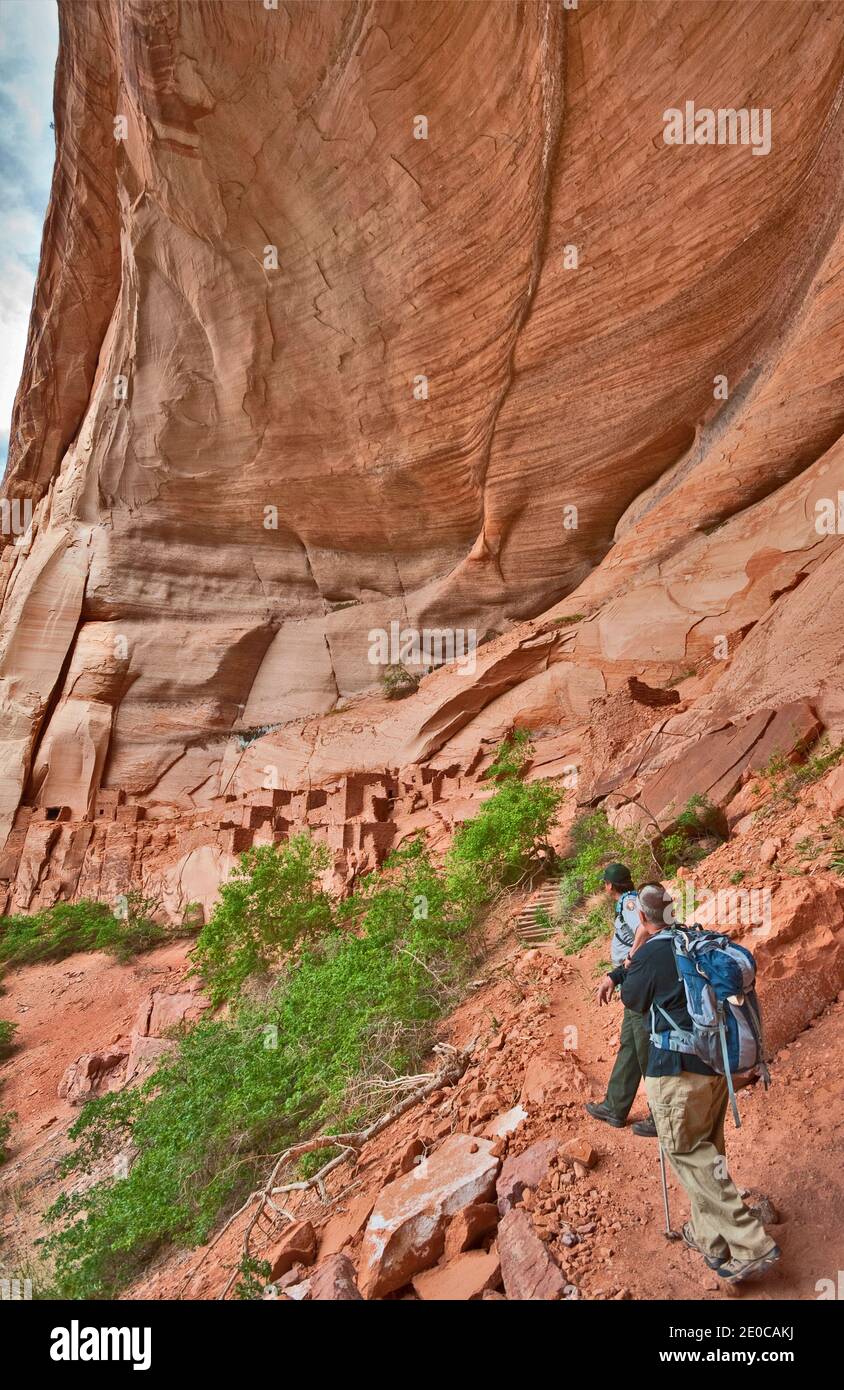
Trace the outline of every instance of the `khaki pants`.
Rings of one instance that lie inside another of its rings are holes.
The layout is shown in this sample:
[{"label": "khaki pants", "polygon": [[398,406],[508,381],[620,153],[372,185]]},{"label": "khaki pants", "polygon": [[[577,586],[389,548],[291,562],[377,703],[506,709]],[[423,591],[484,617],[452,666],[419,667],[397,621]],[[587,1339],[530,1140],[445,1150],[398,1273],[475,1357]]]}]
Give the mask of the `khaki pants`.
[{"label": "khaki pants", "polygon": [[683,1072],[676,1076],[645,1078],[646,1092],[661,1146],[690,1200],[692,1233],[697,1244],[708,1255],[734,1258],[744,1261],[758,1258],[770,1252],[774,1242],[744,1204],[726,1169],[724,1141],[724,1120],[728,1098],[726,1082],[723,1077]]}]

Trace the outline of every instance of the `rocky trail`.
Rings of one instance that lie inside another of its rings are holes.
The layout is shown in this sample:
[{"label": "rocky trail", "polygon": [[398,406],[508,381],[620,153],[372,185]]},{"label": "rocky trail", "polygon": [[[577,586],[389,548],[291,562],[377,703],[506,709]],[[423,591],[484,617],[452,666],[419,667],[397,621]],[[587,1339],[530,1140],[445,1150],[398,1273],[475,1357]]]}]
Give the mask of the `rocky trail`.
[{"label": "rocky trail", "polygon": [[[609,949],[593,890],[619,846],[671,885],[681,919],[727,930],[755,952],[774,1084],[741,1091],[742,1128],[727,1126],[729,1169],[785,1253],[774,1271],[738,1299],[810,1301],[841,1275],[844,964],[844,544],[844,6],[831,0],[484,0],[478,3],[61,0],[53,101],[55,163],[0,499],[0,923],[3,938],[0,1027],[0,1270],[80,1297],[172,1300],[719,1300],[727,1296],[697,1255],[665,1238],[656,1143],[588,1118],[612,1067],[622,1010],[594,1000]],[[137,1128],[108,1103],[94,1172],[62,1171],[82,1104],[142,1083],[213,1004],[221,1023],[188,1039],[184,1107]],[[301,839],[318,866],[306,912],[232,906],[223,885],[294,858]],[[382,872],[386,895],[423,843],[426,878],[448,900],[439,917],[377,903],[370,933],[366,893]],[[265,1148],[364,1114],[325,1176]],[[47,1210],[106,1178],[52,1268],[40,1266]],[[190,934],[206,931],[220,958],[240,952],[239,932],[274,938],[226,978],[192,974]],[[452,911],[450,867],[474,834],[478,892]],[[198,1249],[160,1243],[201,1237],[254,1178],[256,1153],[268,1181]],[[265,986],[277,1042],[259,1054],[251,1006]],[[525,747],[502,811],[504,752]],[[673,1227],[685,1220],[685,1197],[671,1178]],[[499,850],[480,845],[491,800]]]},{"label": "rocky trail", "polygon": [[[603,942],[572,960],[552,945],[523,952],[508,933],[487,967],[492,977],[441,1027],[441,1039],[459,1048],[478,1037],[478,1055],[459,1083],[411,1111],[361,1152],[360,1161],[331,1185],[328,1210],[313,1194],[290,1206],[300,1242],[303,1222],[314,1225],[314,1239],[294,1248],[300,1260],[289,1260],[290,1236],[275,1234],[254,1247],[296,1297],[309,1295],[310,1270],[344,1252],[361,1280],[374,1280],[380,1265],[364,1232],[396,1181],[426,1188],[412,1176],[426,1158],[431,1168],[447,1147],[458,1145],[422,1198],[422,1210],[433,1211],[444,1188],[476,1158],[468,1150],[469,1136],[489,1145],[497,1178],[497,1214],[467,1236],[476,1198],[444,1224],[445,1254],[388,1296],[461,1299],[495,1294],[501,1283],[491,1269],[515,1244],[518,1274],[511,1277],[508,1297],[578,1297],[586,1299],[716,1299],[728,1296],[697,1255],[665,1239],[656,1142],[592,1121],[582,1110],[585,1100],[601,1098],[616,1046],[621,1006],[598,1010],[593,996]],[[728,1123],[727,1148],[731,1172],[752,1203],[764,1194],[770,1231],[786,1255],[767,1281],[729,1294],[732,1299],[814,1299],[818,1279],[836,1277],[842,1208],[840,1157],[844,1101],[836,1070],[844,1035],[844,997],[840,997],[775,1060],[772,1089],[747,1088],[740,1093],[741,1130]],[[202,1252],[169,1259],[133,1292],[134,1297],[219,1297],[239,1245],[235,1233],[199,1265]],[[564,1276],[544,1294],[531,1293],[521,1266],[520,1231],[499,1226],[502,1203],[521,1190],[515,1209],[525,1212],[545,1254],[532,1256]],[[480,1270],[465,1260],[461,1238],[476,1250],[491,1246],[498,1225],[498,1249]],[[685,1198],[673,1177],[668,1178],[674,1228],[688,1216]],[[647,1113],[642,1091],[629,1122]]]},{"label": "rocky trail", "polygon": [[[717,1299],[727,1296],[697,1255],[665,1239],[656,1142],[601,1124],[584,1114],[584,1101],[601,1098],[614,1056],[622,1009],[597,1007],[594,988],[605,965],[608,944],[600,938],[576,956],[565,955],[556,934],[539,946],[532,944],[537,906],[548,906],[558,889],[548,882],[502,903],[487,925],[488,953],[466,999],[437,1029],[441,1047],[472,1053],[460,1077],[411,1108],[327,1178],[323,1196],[313,1189],[284,1196],[283,1220],[263,1214],[253,1233],[251,1253],[269,1262],[276,1297],[325,1299],[372,1297],[463,1300],[468,1298]],[[6,1103],[18,1111],[15,1152],[3,1172],[0,1264],[30,1265],[44,1209],[63,1190],[57,1164],[68,1146],[65,1133],[80,1100],[143,1076],[167,1047],[167,1029],[197,1017],[205,1005],[187,971],[188,943],[179,941],[125,966],[97,954],[25,968],[9,975],[3,1013],[18,1022],[20,1047],[0,1070]],[[819,1280],[836,1277],[844,1200],[839,1169],[844,1097],[837,1072],[844,1032],[844,995],[828,991],[826,1000],[774,1058],[772,1088],[748,1087],[740,1092],[741,1129],[728,1120],[727,1149],[731,1173],[752,1204],[763,1200],[764,1220],[785,1255],[766,1281],[728,1296],[752,1300],[813,1299]],[[204,1249],[161,1253],[126,1296],[161,1299],[224,1297],[239,1259],[248,1211]],[[786,859],[786,829],[795,819],[804,831],[808,806],[828,796],[829,777],[810,797],[718,850],[724,879],[756,835],[777,833]],[[798,910],[811,942],[807,888],[832,899],[826,877],[789,878],[785,872],[774,900]],[[669,1177],[673,1228],[687,1216],[685,1196]],[[768,985],[774,1031],[780,1017],[776,968]],[[629,1122],[646,1114],[641,1091]],[[387,1244],[372,1233],[394,1226]]]}]

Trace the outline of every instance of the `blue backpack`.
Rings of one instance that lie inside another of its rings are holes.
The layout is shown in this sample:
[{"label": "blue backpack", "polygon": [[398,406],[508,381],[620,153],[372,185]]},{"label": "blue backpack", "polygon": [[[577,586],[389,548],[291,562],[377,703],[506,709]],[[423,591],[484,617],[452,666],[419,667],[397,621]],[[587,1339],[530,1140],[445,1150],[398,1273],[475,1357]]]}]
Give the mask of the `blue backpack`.
[{"label": "blue backpack", "polygon": [[[692,1022],[691,1030],[681,1029],[661,1006],[653,1005],[651,1012],[651,1041],[657,1048],[695,1055],[726,1078],[731,1106],[736,1127],[741,1125],[731,1076],[758,1067],[767,1090],[769,1083],[760,1008],[755,988],[756,964],[752,953],[725,935],[695,926],[677,926],[663,929],[654,938],[671,939],[679,977],[684,987],[687,1009]],[[661,1032],[656,1030],[656,1009],[669,1022],[670,1030]]]}]

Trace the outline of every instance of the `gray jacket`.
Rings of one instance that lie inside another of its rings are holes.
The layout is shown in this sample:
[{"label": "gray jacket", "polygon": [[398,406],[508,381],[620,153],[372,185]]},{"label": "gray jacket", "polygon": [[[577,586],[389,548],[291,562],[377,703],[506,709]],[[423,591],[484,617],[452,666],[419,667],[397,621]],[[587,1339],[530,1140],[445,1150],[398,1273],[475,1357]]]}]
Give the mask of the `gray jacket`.
[{"label": "gray jacket", "polygon": [[617,899],[611,948],[612,965],[617,966],[623,963],[630,951],[639,924],[638,911],[638,895],[634,890],[623,894]]}]

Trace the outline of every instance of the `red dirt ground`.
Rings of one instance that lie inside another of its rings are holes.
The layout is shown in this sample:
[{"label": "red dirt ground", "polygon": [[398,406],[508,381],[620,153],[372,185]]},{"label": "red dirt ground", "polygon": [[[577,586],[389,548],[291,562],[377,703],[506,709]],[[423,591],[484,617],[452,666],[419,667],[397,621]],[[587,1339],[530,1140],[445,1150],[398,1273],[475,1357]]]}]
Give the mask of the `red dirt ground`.
[{"label": "red dirt ground", "polygon": [[[503,1093],[505,1108],[519,1098],[525,1064],[566,1075],[563,1097],[526,1105],[530,1117],[518,1132],[516,1151],[547,1135],[586,1138],[601,1154],[596,1167],[572,1189],[576,1215],[597,1225],[573,1252],[553,1247],[584,1298],[716,1299],[727,1295],[695,1254],[664,1239],[656,1143],[593,1121],[581,1110],[584,1099],[601,1097],[614,1054],[620,1007],[599,1010],[593,1001],[597,967],[607,948],[601,941],[576,958],[563,957],[554,945],[525,957],[507,929],[484,967],[485,984],[474,991],[440,1030],[442,1039],[461,1045],[474,1035],[489,1039],[499,1025],[515,1039],[495,1084]],[[188,942],[179,942],[122,967],[103,956],[77,956],[57,964],[29,967],[9,975],[0,1013],[19,1022],[18,1051],[0,1069],[3,1108],[20,1112],[12,1134],[12,1155],[0,1180],[3,1197],[0,1266],[28,1267],[41,1212],[58,1193],[57,1162],[67,1147],[65,1133],[76,1112],[56,1097],[56,1087],[69,1061],[128,1034],[140,1003],[152,986],[177,980],[184,970]],[[737,1133],[728,1118],[727,1145],[730,1170],[739,1185],[765,1192],[783,1219],[769,1230],[785,1253],[780,1266],[762,1283],[746,1286],[740,1297],[765,1300],[816,1298],[818,1279],[833,1278],[844,1263],[844,1209],[840,1165],[844,1096],[838,1074],[844,1030],[844,1004],[841,996],[774,1061],[772,1089],[750,1088],[739,1094],[743,1125]],[[323,1220],[380,1189],[387,1166],[403,1143],[443,1115],[443,1103],[415,1108],[365,1148],[356,1170],[341,1170],[330,1185],[328,1210],[310,1193],[295,1202],[295,1210]],[[177,1298],[203,1251],[164,1253],[128,1297]],[[240,1225],[213,1252],[184,1296],[212,1298],[219,1294],[238,1255]],[[671,1178],[672,1220],[676,1228],[686,1216],[685,1197]],[[563,1030],[576,1029],[576,1051],[562,1049]],[[444,1127],[466,1128],[456,1114]],[[641,1092],[633,1117],[646,1113]]]}]

